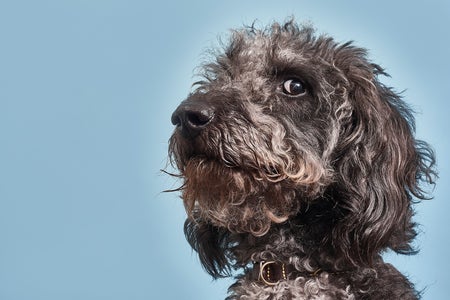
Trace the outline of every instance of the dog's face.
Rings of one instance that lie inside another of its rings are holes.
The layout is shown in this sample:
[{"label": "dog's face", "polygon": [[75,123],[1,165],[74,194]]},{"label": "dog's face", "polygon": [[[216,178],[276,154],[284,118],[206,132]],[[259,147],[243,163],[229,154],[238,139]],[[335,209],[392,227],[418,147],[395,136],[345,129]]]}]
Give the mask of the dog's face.
[{"label": "dog's face", "polygon": [[[199,84],[197,90],[184,101],[173,114],[172,121],[177,127],[171,140],[171,148],[173,157],[186,180],[183,192],[183,197],[189,212],[195,211],[214,224],[240,232],[251,232],[258,236],[266,233],[272,222],[282,222],[298,212],[302,202],[314,199],[333,178],[333,171],[329,161],[339,132],[336,118],[350,118],[349,107],[342,107],[339,116],[330,114],[336,104],[329,95],[345,92],[336,90],[330,82],[330,67],[314,49],[308,49],[308,42],[301,39],[306,32],[294,38],[286,34],[276,39],[261,35],[249,37],[238,36],[224,55],[219,56],[216,63],[207,66],[207,80]],[[285,48],[279,48],[281,42],[286,43]],[[304,53],[298,55],[302,48]]]},{"label": "dog's face", "polygon": [[203,68],[204,79],[172,115],[172,122],[176,128],[170,140],[169,153],[183,180],[182,197],[190,218],[238,233],[250,233],[256,236],[265,235],[274,223],[282,223],[299,214],[303,208],[327,199],[338,212],[330,232],[338,239],[348,240],[348,244],[358,243],[357,247],[391,247],[398,250],[405,249],[413,233],[410,221],[410,194],[423,197],[418,182],[424,174],[428,176],[431,171],[424,161],[432,159],[432,153],[413,138],[413,118],[399,96],[378,82],[377,75],[384,74],[381,68],[369,62],[363,49],[354,47],[349,43],[340,45],[327,37],[314,37],[311,28],[300,28],[290,22],[283,26],[275,24],[270,29],[259,31],[252,28],[234,32],[226,50]]}]

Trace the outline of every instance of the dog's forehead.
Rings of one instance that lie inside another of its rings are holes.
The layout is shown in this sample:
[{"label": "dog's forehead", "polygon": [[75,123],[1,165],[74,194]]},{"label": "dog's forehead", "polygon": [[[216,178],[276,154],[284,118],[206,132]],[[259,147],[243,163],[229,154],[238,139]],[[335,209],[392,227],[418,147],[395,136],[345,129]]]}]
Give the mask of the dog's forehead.
[{"label": "dog's forehead", "polygon": [[297,49],[289,48],[281,48],[276,51],[276,57],[278,62],[283,62],[288,65],[288,64],[297,63],[305,63],[307,62],[309,58],[302,52]]},{"label": "dog's forehead", "polygon": [[270,44],[268,39],[262,36],[257,36],[247,40],[245,44],[247,46],[243,48],[242,55],[247,55],[251,57],[255,57],[262,56],[267,54],[267,50]]},{"label": "dog's forehead", "polygon": [[232,59],[233,64],[240,68],[241,72],[262,72],[266,73],[283,65],[288,68],[294,64],[300,64],[308,62],[312,57],[308,50],[311,46],[307,47],[304,41],[296,39],[290,36],[275,39],[270,35],[259,35],[257,36],[248,37],[237,52],[238,59],[234,60]]}]

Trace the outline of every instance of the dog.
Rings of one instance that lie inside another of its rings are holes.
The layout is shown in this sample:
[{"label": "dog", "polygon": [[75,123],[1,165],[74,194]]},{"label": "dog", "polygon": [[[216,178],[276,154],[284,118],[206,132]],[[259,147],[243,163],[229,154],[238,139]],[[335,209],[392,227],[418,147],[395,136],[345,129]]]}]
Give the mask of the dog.
[{"label": "dog", "polygon": [[201,67],[201,80],[193,84],[193,90],[174,112],[171,119],[175,129],[169,141],[169,159],[183,182],[179,190],[187,213],[184,230],[187,240],[199,256],[202,266],[214,278],[236,275],[236,281],[229,289],[228,299],[418,299],[421,295],[410,281],[390,264],[384,262],[381,254],[389,249],[401,254],[413,254],[417,251],[410,245],[416,235],[412,204],[422,199],[430,199],[428,187],[434,185],[437,176],[434,152],[428,144],[414,137],[415,123],[412,111],[397,92],[381,83],[379,77],[388,75],[383,68],[369,60],[367,50],[355,46],[353,42],[339,43],[327,35],[317,35],[312,27],[289,20],[258,29],[253,25],[232,31],[229,42]]}]

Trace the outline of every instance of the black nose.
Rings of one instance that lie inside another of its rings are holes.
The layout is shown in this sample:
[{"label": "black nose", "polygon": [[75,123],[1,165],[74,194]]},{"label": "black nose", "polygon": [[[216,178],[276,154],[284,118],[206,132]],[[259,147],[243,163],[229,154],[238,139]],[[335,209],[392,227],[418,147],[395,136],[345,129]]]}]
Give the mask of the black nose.
[{"label": "black nose", "polygon": [[177,127],[185,137],[189,138],[193,138],[197,136],[212,120],[214,115],[214,111],[209,107],[204,106],[200,104],[182,103],[175,111],[172,115],[171,120],[172,124],[177,126]]}]

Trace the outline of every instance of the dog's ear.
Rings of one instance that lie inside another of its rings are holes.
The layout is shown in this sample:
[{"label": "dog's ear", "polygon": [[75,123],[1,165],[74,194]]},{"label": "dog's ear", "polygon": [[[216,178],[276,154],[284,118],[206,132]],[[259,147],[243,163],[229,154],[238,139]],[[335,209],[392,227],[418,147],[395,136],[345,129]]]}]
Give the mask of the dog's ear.
[{"label": "dog's ear", "polygon": [[336,153],[336,169],[338,177],[334,189],[340,196],[338,201],[343,212],[342,219],[333,230],[333,245],[351,260],[358,256],[358,263],[362,262],[370,264],[377,253],[381,250],[389,248],[399,253],[409,254],[414,252],[410,244],[415,235],[414,224],[411,220],[413,213],[411,206],[413,199],[427,199],[427,194],[423,189],[422,184],[427,183],[433,184],[436,174],[433,168],[435,160],[433,151],[427,144],[414,138],[414,118],[410,110],[396,92],[380,83],[378,79],[378,75],[387,75],[379,66],[366,62],[364,51],[353,48],[353,57],[360,57],[345,68],[345,72],[349,83],[347,100],[353,109],[351,115],[341,130],[341,142]]},{"label": "dog's ear", "polygon": [[198,254],[203,268],[215,279],[230,276],[231,267],[227,255],[229,242],[228,241],[229,232],[227,230],[216,227],[202,221],[199,221],[189,218],[185,221],[184,232],[187,240],[191,246]]}]

